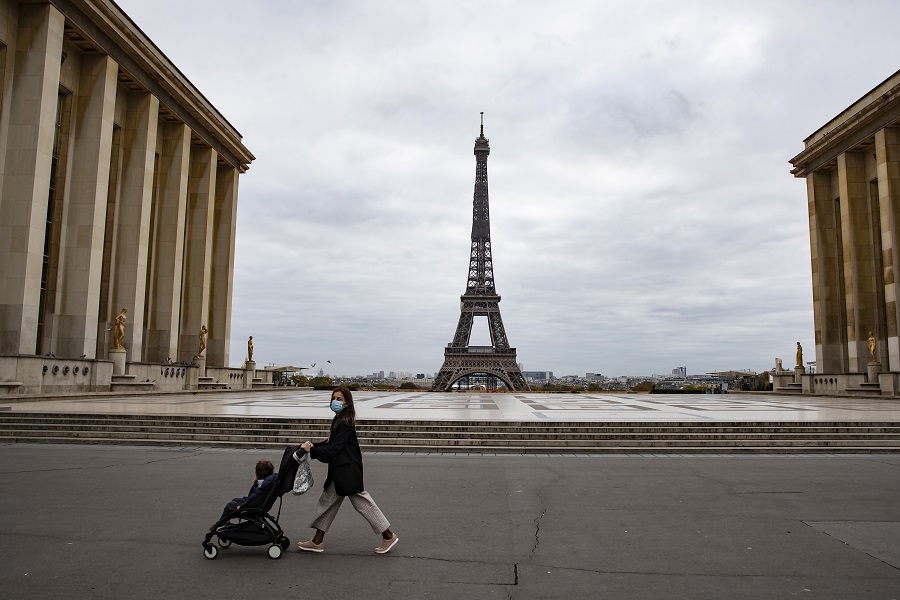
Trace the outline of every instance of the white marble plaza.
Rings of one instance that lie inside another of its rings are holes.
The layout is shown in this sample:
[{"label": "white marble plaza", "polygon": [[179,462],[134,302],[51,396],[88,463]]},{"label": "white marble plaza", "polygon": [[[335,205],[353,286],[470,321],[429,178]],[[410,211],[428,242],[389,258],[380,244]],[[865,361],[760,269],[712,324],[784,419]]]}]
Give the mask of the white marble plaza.
[{"label": "white marble plaza", "polygon": [[[769,394],[688,395],[644,394],[532,394],[528,393],[500,394],[483,393],[377,392],[360,391],[354,394],[358,419],[410,420],[629,422],[900,422],[900,399],[882,397],[860,398],[793,396]],[[327,406],[331,395],[326,391],[276,390],[269,391],[219,392],[130,396],[102,395],[9,402],[0,398],[0,410],[74,413],[236,416],[306,418],[329,418],[332,414]]]}]

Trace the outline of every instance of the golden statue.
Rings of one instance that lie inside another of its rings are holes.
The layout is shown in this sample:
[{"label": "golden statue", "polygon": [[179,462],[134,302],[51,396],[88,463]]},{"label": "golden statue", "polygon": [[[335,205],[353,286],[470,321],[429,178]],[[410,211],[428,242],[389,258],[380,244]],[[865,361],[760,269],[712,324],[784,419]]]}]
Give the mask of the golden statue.
[{"label": "golden statue", "polygon": [[127,308],[122,308],[120,313],[115,318],[113,329],[113,349],[124,349],[122,342],[125,335],[125,327]]},{"label": "golden statue", "polygon": [[796,361],[796,365],[797,367],[801,367],[803,366],[803,362],[802,347],[799,341],[797,342]]},{"label": "golden statue", "polygon": [[876,353],[876,340],[871,331],[868,331],[868,351],[870,355],[870,359],[869,364],[877,364]]},{"label": "golden statue", "polygon": [[253,338],[254,337],[250,336],[248,342],[248,350],[247,361],[249,362],[253,360]]},{"label": "golden statue", "polygon": [[206,336],[208,331],[205,325],[203,325],[200,330],[199,334],[199,338],[200,342],[199,349],[197,355],[198,357],[202,355],[206,347]]}]

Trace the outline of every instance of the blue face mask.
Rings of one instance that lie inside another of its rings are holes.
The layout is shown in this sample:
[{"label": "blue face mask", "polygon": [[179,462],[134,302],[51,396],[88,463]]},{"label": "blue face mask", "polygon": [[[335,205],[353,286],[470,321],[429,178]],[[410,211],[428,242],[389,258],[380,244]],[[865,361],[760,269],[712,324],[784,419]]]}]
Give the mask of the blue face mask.
[{"label": "blue face mask", "polygon": [[341,401],[336,399],[332,399],[331,402],[330,407],[333,412],[338,413],[343,409],[343,405]]}]

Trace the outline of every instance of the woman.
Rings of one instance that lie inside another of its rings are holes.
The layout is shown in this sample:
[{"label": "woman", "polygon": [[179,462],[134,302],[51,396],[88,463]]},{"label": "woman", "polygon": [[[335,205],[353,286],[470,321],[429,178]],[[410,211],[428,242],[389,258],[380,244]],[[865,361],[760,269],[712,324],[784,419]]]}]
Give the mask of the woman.
[{"label": "woman", "polygon": [[315,515],[309,526],[317,531],[311,540],[298,543],[299,550],[317,552],[324,552],[324,536],[336,516],[344,497],[349,497],[351,504],[368,522],[375,532],[382,534],[382,544],[374,550],[377,554],[384,554],[391,550],[399,539],[389,528],[390,524],[369,494],[364,491],[362,456],[355,428],[355,410],[350,390],[343,386],[333,390],[331,398],[331,408],[336,414],[332,421],[329,438],[322,442],[313,443],[306,441],[301,446],[311,457],[329,465],[323,493],[319,499]]}]

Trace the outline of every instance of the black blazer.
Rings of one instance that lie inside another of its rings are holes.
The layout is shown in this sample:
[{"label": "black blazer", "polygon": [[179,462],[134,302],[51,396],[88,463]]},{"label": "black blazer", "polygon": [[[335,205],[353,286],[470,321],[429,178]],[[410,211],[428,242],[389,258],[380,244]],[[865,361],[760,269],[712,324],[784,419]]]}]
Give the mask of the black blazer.
[{"label": "black blazer", "polygon": [[333,481],[337,495],[345,496],[365,491],[363,480],[363,467],[361,451],[354,426],[342,424],[335,426],[337,415],[332,421],[332,429],[328,439],[314,444],[310,452],[310,457],[328,464],[328,469],[325,488]]}]

